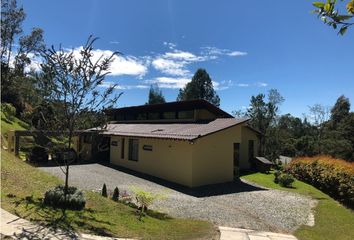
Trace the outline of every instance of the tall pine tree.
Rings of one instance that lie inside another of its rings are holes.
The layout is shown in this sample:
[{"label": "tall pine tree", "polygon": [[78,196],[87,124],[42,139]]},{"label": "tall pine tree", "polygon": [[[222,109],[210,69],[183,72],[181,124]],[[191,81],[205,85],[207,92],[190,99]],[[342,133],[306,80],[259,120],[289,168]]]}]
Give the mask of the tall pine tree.
[{"label": "tall pine tree", "polygon": [[155,104],[164,103],[166,102],[161,90],[159,88],[157,84],[153,84],[155,85],[151,85],[149,92],[148,101],[146,104]]},{"label": "tall pine tree", "polygon": [[213,87],[212,80],[209,75],[206,71],[205,69],[198,69],[194,75],[191,81],[182,89],[180,89],[179,94],[177,98],[177,101],[181,101],[199,99],[203,99],[208,101],[216,106],[220,106],[220,99],[218,95],[216,93]]}]

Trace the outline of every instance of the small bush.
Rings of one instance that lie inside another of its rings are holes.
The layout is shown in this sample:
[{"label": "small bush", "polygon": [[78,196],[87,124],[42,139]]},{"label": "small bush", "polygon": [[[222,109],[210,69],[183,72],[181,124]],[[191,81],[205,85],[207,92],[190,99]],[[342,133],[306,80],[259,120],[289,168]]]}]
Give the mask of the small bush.
[{"label": "small bush", "polygon": [[354,208],[354,163],[350,163],[342,160],[326,156],[318,156],[314,157],[299,158],[295,159],[287,166],[287,170],[298,179],[308,183],[328,194],[332,197],[346,204],[350,207]]},{"label": "small bush", "polygon": [[106,184],[104,183],[102,188],[101,195],[104,197],[108,197]]},{"label": "small bush", "polygon": [[1,110],[4,114],[6,118],[10,121],[13,121],[16,114],[16,109],[12,104],[8,103],[2,103],[1,106]]},{"label": "small bush", "polygon": [[279,182],[279,178],[281,174],[281,171],[278,170],[274,172],[274,183],[278,184]]},{"label": "small bush", "polygon": [[118,201],[119,199],[119,190],[117,186],[114,190],[112,197],[113,202],[114,201]]},{"label": "small bush", "polygon": [[139,221],[148,209],[153,203],[155,201],[159,199],[162,199],[163,197],[161,194],[153,193],[145,191],[142,189],[136,187],[131,190],[134,192],[138,206],[139,212]]},{"label": "small bush", "polygon": [[81,210],[85,207],[86,201],[83,192],[74,187],[69,187],[68,189],[68,193],[65,200],[64,191],[64,186],[58,186],[54,188],[47,191],[44,196],[43,203],[46,205],[54,207],[54,208],[58,208],[74,210]]},{"label": "small bush", "polygon": [[290,174],[286,173],[282,173],[278,178],[279,183],[282,187],[291,188],[294,181],[295,181],[294,177]]}]

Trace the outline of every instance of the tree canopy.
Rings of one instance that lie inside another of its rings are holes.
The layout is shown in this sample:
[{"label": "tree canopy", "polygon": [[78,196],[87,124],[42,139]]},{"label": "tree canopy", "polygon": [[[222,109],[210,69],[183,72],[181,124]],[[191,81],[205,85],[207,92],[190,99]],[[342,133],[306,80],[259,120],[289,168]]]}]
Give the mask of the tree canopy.
[{"label": "tree canopy", "polygon": [[220,99],[215,90],[214,89],[213,85],[212,80],[209,75],[205,69],[198,69],[192,78],[191,82],[187,83],[185,87],[184,88],[179,90],[179,95],[178,93],[177,101],[181,101],[199,99],[203,99],[208,101],[216,106],[220,106]]},{"label": "tree canopy", "polygon": [[155,85],[151,85],[150,88],[148,98],[148,102],[145,104],[154,104],[165,103],[166,101],[163,95],[161,90],[159,88],[157,84],[153,84]]}]

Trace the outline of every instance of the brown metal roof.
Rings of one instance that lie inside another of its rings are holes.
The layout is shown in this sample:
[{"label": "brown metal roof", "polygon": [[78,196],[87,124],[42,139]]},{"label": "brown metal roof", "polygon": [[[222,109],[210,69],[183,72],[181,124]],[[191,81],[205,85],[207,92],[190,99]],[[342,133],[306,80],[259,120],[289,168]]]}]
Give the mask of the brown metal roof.
[{"label": "brown metal roof", "polygon": [[[193,140],[231,127],[248,121],[248,119],[222,118],[219,118],[208,123],[171,123],[161,124],[143,123],[139,124],[131,123],[126,123],[108,124],[107,129],[103,130],[101,134],[107,135],[130,136],[153,138],[160,138],[182,140]],[[98,130],[96,129],[90,129],[86,131]]]},{"label": "brown metal roof", "polygon": [[180,101],[157,104],[143,105],[127,107],[111,109],[106,109],[105,111],[107,115],[111,115],[117,113],[139,113],[144,112],[167,111],[189,110],[196,109],[206,109],[220,118],[233,118],[233,116],[205,100],[201,99],[196,99],[198,100]]}]

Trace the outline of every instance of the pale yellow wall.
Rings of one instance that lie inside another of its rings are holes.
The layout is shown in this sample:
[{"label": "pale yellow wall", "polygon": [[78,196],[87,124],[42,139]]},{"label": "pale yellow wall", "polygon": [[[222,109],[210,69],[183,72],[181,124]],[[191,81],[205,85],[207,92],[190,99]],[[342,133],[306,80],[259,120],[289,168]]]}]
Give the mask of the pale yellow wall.
[{"label": "pale yellow wall", "polygon": [[[192,185],[192,145],[187,141],[180,141],[164,139],[140,138],[131,138],[134,139],[139,139],[139,144],[138,161],[134,161],[128,160],[129,148],[129,141],[130,137],[125,137],[125,155],[124,159],[121,159],[121,141],[122,137],[118,136],[112,136],[110,141],[118,141],[118,146],[110,146],[110,158],[112,163],[137,171],[161,178],[167,180],[191,187]],[[151,145],[153,149],[152,151],[143,150],[143,145]]]},{"label": "pale yellow wall", "polygon": [[254,156],[257,156],[258,140],[256,133],[245,126],[245,124],[241,124],[236,126],[235,126],[213,134],[200,138],[194,142],[193,161],[193,186],[199,186],[209,184],[219,183],[231,181],[233,180],[233,157],[233,143],[240,143],[240,169],[246,169],[250,167],[248,159],[248,140],[255,140],[255,151]]},{"label": "pale yellow wall", "polygon": [[233,180],[233,143],[241,142],[241,126],[235,126],[230,128],[201,138],[195,141],[195,148],[193,154],[193,185],[198,186],[208,184],[227,182]]},{"label": "pale yellow wall", "polygon": [[242,130],[242,142],[240,147],[241,149],[241,155],[242,161],[240,167],[242,169],[246,169],[251,167],[249,160],[248,145],[248,141],[250,140],[254,140],[254,156],[258,156],[259,140],[259,138],[256,132],[254,131],[253,131],[247,127],[243,127]]}]

